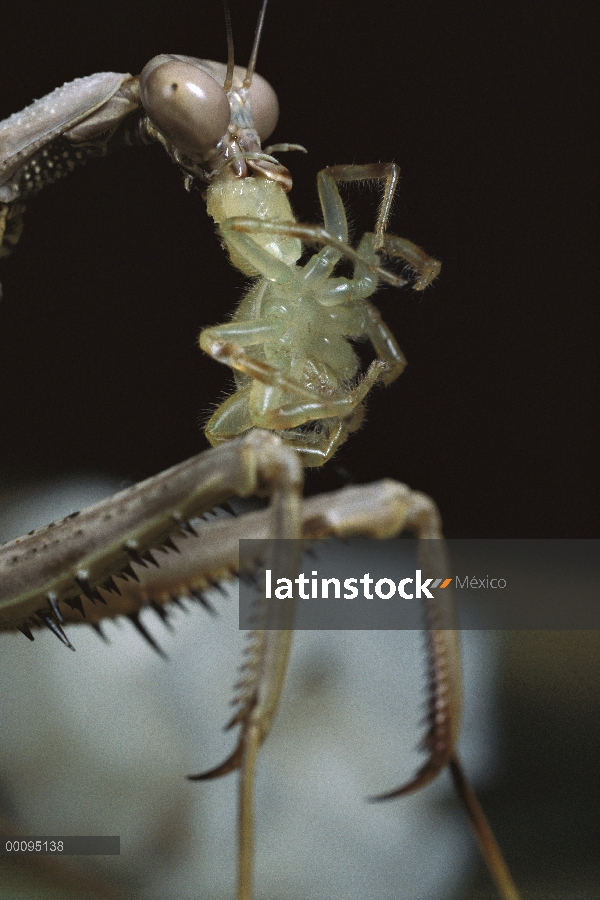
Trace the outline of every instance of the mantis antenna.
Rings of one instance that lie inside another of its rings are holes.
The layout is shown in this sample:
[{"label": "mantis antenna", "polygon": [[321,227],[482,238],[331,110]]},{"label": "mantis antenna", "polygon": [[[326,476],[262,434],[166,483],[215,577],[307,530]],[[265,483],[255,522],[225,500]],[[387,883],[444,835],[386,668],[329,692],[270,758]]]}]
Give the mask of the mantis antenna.
[{"label": "mantis antenna", "polygon": [[255,34],[254,42],[243,85],[246,89],[250,87],[256,64],[258,49],[262,33],[263,26],[268,0],[264,0],[260,11]]},{"label": "mantis antenna", "polygon": [[232,87],[234,68],[234,46],[231,19],[229,7],[227,0],[223,0],[226,28],[227,50],[227,70],[223,89],[227,93]]}]

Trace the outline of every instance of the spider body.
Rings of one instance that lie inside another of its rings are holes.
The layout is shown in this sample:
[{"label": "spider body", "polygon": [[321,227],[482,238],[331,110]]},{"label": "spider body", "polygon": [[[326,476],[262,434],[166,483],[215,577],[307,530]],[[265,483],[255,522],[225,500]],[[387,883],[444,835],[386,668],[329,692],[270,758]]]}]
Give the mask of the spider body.
[{"label": "spider body", "polygon": [[[323,464],[362,422],[365,397],[379,380],[389,385],[403,370],[407,363],[396,341],[370,300],[382,279],[399,287],[407,281],[382,269],[379,248],[408,262],[420,275],[415,287],[420,290],[436,276],[440,265],[412,243],[383,232],[365,233],[356,251],[348,243],[348,224],[336,180],[364,180],[376,168],[378,177],[397,176],[396,165],[382,167],[332,167],[319,173],[318,182],[324,226],[297,224],[286,196],[279,185],[260,176],[236,181],[227,173],[208,189],[207,208],[219,224],[221,235],[235,265],[248,275],[260,276],[249,290],[229,323],[206,329],[200,334],[200,345],[209,355],[233,367],[237,390],[214,413],[205,431],[213,446],[255,427],[277,430],[286,443],[299,452],[305,467]],[[369,339],[377,356],[361,378],[359,360],[349,341]],[[352,277],[335,276],[336,266],[344,256],[354,263]],[[322,243],[321,249],[301,265],[302,243]]]}]

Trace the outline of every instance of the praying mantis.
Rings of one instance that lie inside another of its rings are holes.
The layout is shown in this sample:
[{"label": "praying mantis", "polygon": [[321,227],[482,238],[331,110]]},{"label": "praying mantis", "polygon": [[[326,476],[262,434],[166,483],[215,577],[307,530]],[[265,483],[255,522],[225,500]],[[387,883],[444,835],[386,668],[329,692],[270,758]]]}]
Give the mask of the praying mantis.
[{"label": "praying mantis", "polygon": [[[239,489],[242,494],[252,493],[271,479],[272,490],[280,496],[276,502],[282,504],[279,513],[275,512],[276,520],[281,522],[298,516],[298,511],[292,512],[290,507],[295,503],[297,508],[297,499],[299,479],[298,474],[291,471],[282,489],[282,483],[277,476],[273,476],[271,469],[286,468],[293,470],[297,464],[293,455],[278,456],[277,444],[267,436],[261,436],[259,432],[255,438],[231,444],[231,450],[224,455],[214,455],[206,459],[215,460],[214,464],[208,463],[211,473],[211,479],[218,472],[226,487],[209,496],[211,506],[214,500],[224,499],[224,494],[231,489],[231,475],[226,477],[227,466],[226,459],[230,457],[234,478],[243,483]],[[154,542],[168,546],[166,542],[171,539],[162,521],[148,529],[145,525],[146,531],[145,536],[142,540],[137,536],[117,537],[117,543],[122,546],[124,540],[130,558],[129,562],[116,557],[122,554],[121,550],[115,552],[115,560],[108,562],[104,560],[100,563],[101,573],[93,568],[94,563],[90,562],[89,567],[78,562],[75,577],[76,586],[90,599],[97,599],[98,585],[104,583],[113,578],[113,573],[119,576],[127,567],[131,568],[131,560],[136,563],[140,563],[148,552],[148,547]],[[378,278],[387,278],[394,284],[394,279],[398,282],[397,276],[389,275],[380,263],[375,251],[384,245],[384,226],[381,222],[375,234],[375,245],[371,245],[370,250],[360,250],[352,256],[346,249],[338,254],[338,258],[345,253],[356,264],[367,269],[363,276],[368,279],[371,275],[375,285]],[[57,584],[56,590],[52,589],[49,593],[56,596],[49,596],[50,614],[43,616],[37,606],[37,597],[30,610],[25,610],[40,618],[47,620],[46,624],[53,622],[54,630],[61,634],[60,623],[55,622],[55,610],[52,604],[56,604],[59,600],[69,600],[73,595],[73,587],[69,589],[71,593],[65,594],[62,587]],[[168,515],[184,533],[186,529],[187,516],[197,509],[191,504],[188,511],[185,507],[187,502],[182,493],[178,493],[176,498],[170,502]],[[418,517],[419,503],[423,502],[420,498],[409,495],[402,499],[403,508],[400,515],[399,523],[391,529],[396,532],[401,525],[411,521],[410,507],[414,505]],[[253,453],[256,460],[251,468],[256,469],[257,474],[248,481],[250,470],[244,466],[236,468],[235,455]],[[244,873],[244,866],[248,867],[248,862],[241,862],[240,866],[242,871],[238,893],[239,898],[245,898],[250,896],[250,876]],[[253,146],[249,148],[242,148],[248,159],[254,159],[259,166],[274,165],[267,160],[263,160],[260,156],[261,151]],[[404,243],[400,249],[399,254],[405,260],[409,258],[411,253],[418,256],[421,252],[413,245],[408,245]],[[163,479],[163,483],[173,485],[180,475],[185,475],[184,468],[178,467],[176,476],[175,471]],[[136,492],[129,492],[125,506],[130,503],[129,497],[134,506],[137,503],[148,504],[148,492],[142,495],[139,501],[134,498]],[[330,241],[322,241],[326,248],[334,252],[341,248],[337,245],[346,244],[339,235],[336,239],[337,243]],[[339,417],[341,423],[345,422],[345,416],[339,412],[337,407],[328,408],[327,418],[334,418]],[[338,259],[332,258],[328,259],[325,253],[322,258],[332,271]],[[301,233],[299,228],[299,236],[305,239],[314,240],[317,235],[305,231]],[[425,280],[423,286],[436,275],[433,270],[430,275],[425,276],[423,272],[419,273]],[[242,848],[241,852],[242,857],[251,855],[251,850]],[[390,343],[391,337],[385,335],[380,339],[381,343]],[[288,428],[292,429],[303,423],[293,420]],[[153,591],[153,583],[151,578],[146,587],[147,592]],[[214,342],[211,346],[212,355],[218,356],[223,354],[218,351],[214,351]],[[244,374],[254,377],[254,369],[247,369]],[[229,234],[229,239],[225,239],[230,249],[233,238]],[[517,897],[516,893],[506,892],[505,897]],[[110,516],[119,508],[110,507]],[[424,256],[418,258],[422,262],[426,262],[428,258]],[[76,530],[82,520],[73,523]],[[218,568],[211,576],[218,577],[219,573]],[[356,426],[353,422],[348,431],[354,430]],[[296,532],[292,529],[288,536],[295,536]],[[193,470],[193,479],[198,477],[196,470]],[[453,756],[444,756],[444,763]],[[386,248],[394,250],[394,246],[388,244]],[[284,261],[284,265],[290,267],[290,261]],[[435,517],[435,513],[428,512],[429,517]],[[286,485],[294,485],[293,492]],[[74,575],[71,571],[68,577],[72,580]],[[288,238],[293,229],[288,228]],[[280,689],[280,684],[275,691],[277,695]],[[379,534],[377,527],[372,533]],[[305,415],[305,421],[312,417]],[[152,482],[156,487],[160,482]],[[427,527],[423,536],[427,536]],[[266,462],[266,468],[261,468]],[[191,174],[198,174],[194,170]],[[311,398],[305,397],[308,402]],[[250,830],[247,825],[246,831]],[[149,599],[149,595],[144,598]]]}]

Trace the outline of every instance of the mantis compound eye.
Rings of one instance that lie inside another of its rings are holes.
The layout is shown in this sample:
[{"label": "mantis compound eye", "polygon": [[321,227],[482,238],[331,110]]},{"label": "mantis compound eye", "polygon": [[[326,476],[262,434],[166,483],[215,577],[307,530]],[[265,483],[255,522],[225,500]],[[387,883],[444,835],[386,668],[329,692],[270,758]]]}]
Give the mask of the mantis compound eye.
[{"label": "mantis compound eye", "polygon": [[266,79],[254,72],[249,92],[249,100],[253,123],[262,143],[271,136],[277,124],[279,113],[279,106],[277,96],[274,90]]},{"label": "mantis compound eye", "polygon": [[220,84],[203,69],[168,55],[161,55],[152,59],[143,69],[139,80],[140,97],[148,115],[155,125],[176,148],[194,160],[202,160],[219,142],[227,132],[230,120],[230,108],[227,96]]}]

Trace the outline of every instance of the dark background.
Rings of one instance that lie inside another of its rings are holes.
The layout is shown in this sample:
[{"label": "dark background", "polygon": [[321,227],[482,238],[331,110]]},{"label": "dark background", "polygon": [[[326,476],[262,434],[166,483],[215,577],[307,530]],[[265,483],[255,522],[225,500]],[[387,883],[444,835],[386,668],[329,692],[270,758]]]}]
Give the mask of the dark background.
[{"label": "dark background", "polygon": [[[382,288],[375,301],[409,359],[409,368],[393,386],[370,395],[366,425],[308,485],[312,492],[341,485],[346,472],[358,483],[390,475],[430,494],[439,502],[449,536],[596,537],[594,399],[597,387],[597,331],[596,256],[591,247],[594,212],[591,4],[459,4],[369,2],[359,18],[348,3],[307,1],[296,10],[272,0],[257,67],[278,90],[282,114],[274,139],[303,143],[310,153],[285,158],[295,179],[291,200],[301,221],[320,220],[315,173],[326,164],[396,160],[404,173],[390,229],[415,241],[444,263],[440,279],[425,294]],[[5,296],[0,307],[1,467],[29,478],[34,471],[107,470],[133,482],[198,452],[206,446],[199,424],[229,388],[230,373],[196,349],[199,328],[228,319],[245,281],[225,260],[199,193],[185,194],[178,170],[158,147],[125,151],[95,162],[46,190],[29,206],[22,241],[0,271]],[[3,44],[1,116],[9,114],[76,76],[105,70],[138,72],[159,51],[225,59],[225,39],[221,4],[183,1],[172,5],[105,4],[98,8],[58,2],[35,9],[13,8]],[[372,226],[378,192],[355,187],[344,192],[356,238]],[[247,62],[258,4],[231,2],[238,63]]]}]

